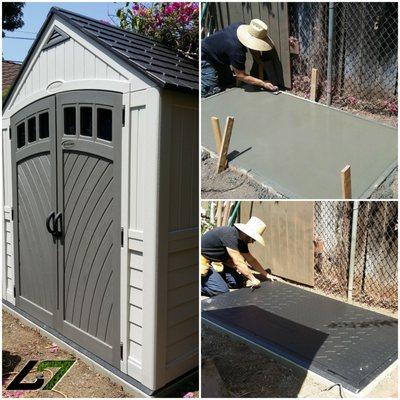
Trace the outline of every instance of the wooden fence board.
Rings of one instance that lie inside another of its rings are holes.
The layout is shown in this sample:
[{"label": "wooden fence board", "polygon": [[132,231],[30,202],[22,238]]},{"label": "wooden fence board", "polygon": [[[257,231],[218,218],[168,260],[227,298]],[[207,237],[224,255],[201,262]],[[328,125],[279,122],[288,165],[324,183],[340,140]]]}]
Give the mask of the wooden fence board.
[{"label": "wooden fence board", "polygon": [[314,202],[262,201],[257,201],[253,202],[241,202],[240,221],[246,223],[251,216],[256,216],[263,220],[266,224],[267,228],[263,236],[266,244],[265,248],[257,243],[250,246],[250,250],[254,256],[258,259],[265,268],[270,268],[273,274],[297,282],[311,286],[314,286],[314,259],[313,236],[313,216]]}]

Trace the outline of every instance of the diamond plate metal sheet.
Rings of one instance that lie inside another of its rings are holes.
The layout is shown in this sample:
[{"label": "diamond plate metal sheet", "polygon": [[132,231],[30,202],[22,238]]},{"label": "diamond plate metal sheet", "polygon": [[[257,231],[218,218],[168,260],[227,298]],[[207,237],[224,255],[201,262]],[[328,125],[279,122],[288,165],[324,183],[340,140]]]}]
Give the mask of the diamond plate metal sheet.
[{"label": "diamond plate metal sheet", "polygon": [[397,359],[397,333],[398,321],[393,318],[301,289],[291,285],[277,282],[264,282],[260,288],[253,291],[249,287],[202,301],[202,320],[234,334],[249,342],[262,347],[334,382],[342,384],[344,388],[356,393],[362,390]]}]

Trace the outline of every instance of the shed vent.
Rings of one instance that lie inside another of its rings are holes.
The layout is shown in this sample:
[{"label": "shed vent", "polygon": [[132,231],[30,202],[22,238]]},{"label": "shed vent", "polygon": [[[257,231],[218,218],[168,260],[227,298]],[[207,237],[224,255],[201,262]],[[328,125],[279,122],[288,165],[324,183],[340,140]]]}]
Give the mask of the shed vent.
[{"label": "shed vent", "polygon": [[45,45],[43,46],[43,50],[45,50],[58,44],[69,39],[71,37],[68,35],[60,29],[56,27],[55,27],[49,37]]}]

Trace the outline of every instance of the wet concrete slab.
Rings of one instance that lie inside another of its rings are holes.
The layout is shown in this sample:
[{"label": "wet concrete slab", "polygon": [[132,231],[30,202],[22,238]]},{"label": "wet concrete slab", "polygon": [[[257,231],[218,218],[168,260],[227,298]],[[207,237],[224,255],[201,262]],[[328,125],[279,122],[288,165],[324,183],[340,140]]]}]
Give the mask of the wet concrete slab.
[{"label": "wet concrete slab", "polygon": [[351,165],[352,198],[367,198],[375,185],[379,183],[395,168],[397,161],[397,130],[391,127],[283,93],[276,95],[263,91],[247,91],[241,88],[235,88],[202,100],[202,145],[215,153],[215,144],[210,121],[211,116],[219,117],[222,131],[227,116],[234,116],[235,120],[229,151],[232,157],[231,164],[247,171],[259,181],[292,198],[337,199],[342,197],[340,172],[347,164]]}]

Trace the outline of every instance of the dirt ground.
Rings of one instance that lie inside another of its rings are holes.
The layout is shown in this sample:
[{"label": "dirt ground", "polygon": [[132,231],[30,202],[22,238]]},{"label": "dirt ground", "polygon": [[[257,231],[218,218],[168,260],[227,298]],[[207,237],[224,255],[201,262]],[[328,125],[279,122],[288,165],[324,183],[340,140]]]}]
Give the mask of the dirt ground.
[{"label": "dirt ground", "polygon": [[[215,172],[217,159],[211,156],[209,152],[203,149],[202,151],[201,174],[201,193],[202,199],[276,199],[285,198],[281,194],[272,189],[261,184],[248,175],[239,171],[233,167],[229,167],[224,171],[217,175]],[[376,190],[372,194],[370,198],[381,199],[390,199],[397,198],[398,194],[397,183],[398,171],[397,167]]]},{"label": "dirt ground", "polygon": [[[107,377],[98,372],[79,358],[58,384],[50,391],[39,390],[35,391],[10,391],[4,390],[15,376],[29,360],[51,360],[60,359],[67,360],[76,358],[75,356],[59,348],[49,340],[41,335],[38,331],[26,326],[16,318],[3,310],[3,322],[2,326],[3,338],[3,372],[2,391],[3,397],[27,397],[34,398],[38,397],[45,398],[51,397],[110,398],[118,398],[135,397],[125,391],[122,386],[113,382]],[[191,381],[185,388],[179,387],[175,390],[171,397],[181,397],[191,390],[197,390],[196,384]],[[57,370],[52,368],[52,372],[44,372],[46,384],[52,374]],[[27,376],[33,380],[35,376],[35,371]],[[191,397],[197,397],[198,392],[194,392]]]},{"label": "dirt ground", "polygon": [[243,198],[254,199],[260,198],[265,199],[270,199],[283,198],[283,196],[271,188],[268,188],[262,185],[246,174],[241,173],[230,167],[217,175],[215,174],[216,164],[217,160],[206,151],[202,151],[201,180],[201,193],[202,199],[239,199]]},{"label": "dirt ground", "polygon": [[[332,387],[329,391],[330,385],[311,375],[307,375],[296,368],[289,367],[248,346],[248,345],[233,339],[227,335],[216,331],[203,324],[202,331],[202,360],[212,359],[222,379],[223,388],[219,388],[219,396],[223,392],[227,393],[227,397],[254,397],[277,398],[284,397],[291,398],[295,397],[336,398],[340,397],[340,390],[338,386]],[[398,392],[397,381],[398,369],[397,367],[380,381],[366,397],[383,398],[398,398]],[[215,374],[209,376],[203,369],[202,376],[202,391],[207,390],[207,379],[215,381]],[[344,397],[348,396],[347,392]]]}]

